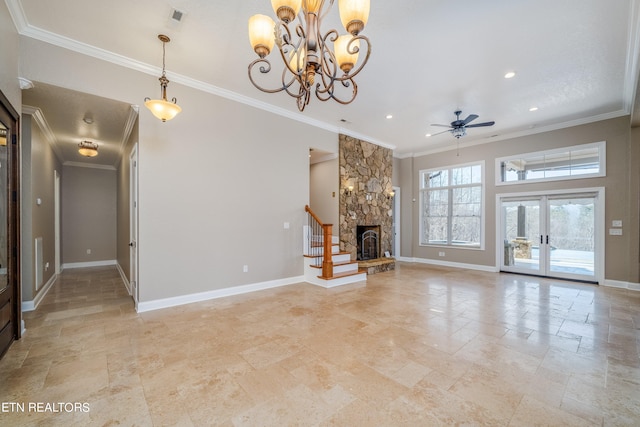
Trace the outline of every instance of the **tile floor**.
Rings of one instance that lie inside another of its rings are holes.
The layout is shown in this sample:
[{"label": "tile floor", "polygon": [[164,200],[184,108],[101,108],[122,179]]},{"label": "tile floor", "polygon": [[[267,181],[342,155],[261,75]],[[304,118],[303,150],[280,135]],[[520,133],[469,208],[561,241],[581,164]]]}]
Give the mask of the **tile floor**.
[{"label": "tile floor", "polygon": [[330,290],[303,284],[140,314],[136,313],[115,268],[76,269],[64,272],[36,312],[25,313],[27,332],[0,361],[0,425],[85,426],[89,425],[252,426],[433,426],[466,425],[522,426],[538,425],[581,426],[640,425],[640,292],[522,276],[458,270],[399,263],[396,270],[369,276],[368,282]]}]

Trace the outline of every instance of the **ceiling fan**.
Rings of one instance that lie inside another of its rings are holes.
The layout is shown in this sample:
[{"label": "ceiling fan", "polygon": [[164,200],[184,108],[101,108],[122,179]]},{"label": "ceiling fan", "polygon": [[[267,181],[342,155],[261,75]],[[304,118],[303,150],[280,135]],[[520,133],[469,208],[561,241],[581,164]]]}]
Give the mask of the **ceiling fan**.
[{"label": "ceiling fan", "polygon": [[458,139],[466,135],[466,128],[483,127],[492,126],[496,123],[493,121],[486,122],[474,124],[468,124],[479,117],[478,115],[474,114],[470,114],[466,119],[462,120],[460,118],[460,114],[463,113],[459,110],[454,112],[457,118],[450,125],[434,124],[430,126],[446,127],[450,129],[431,135],[434,136],[446,132],[451,132],[454,137]]}]

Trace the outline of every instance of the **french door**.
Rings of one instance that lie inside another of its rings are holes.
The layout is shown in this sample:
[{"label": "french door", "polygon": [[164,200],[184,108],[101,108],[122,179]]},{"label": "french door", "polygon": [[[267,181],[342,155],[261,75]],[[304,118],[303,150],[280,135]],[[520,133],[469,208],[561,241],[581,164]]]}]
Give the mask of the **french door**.
[{"label": "french door", "polygon": [[499,197],[501,241],[500,248],[501,271],[512,272],[593,282],[599,282],[602,261],[600,229],[601,195],[599,190],[590,192],[543,194]]}]

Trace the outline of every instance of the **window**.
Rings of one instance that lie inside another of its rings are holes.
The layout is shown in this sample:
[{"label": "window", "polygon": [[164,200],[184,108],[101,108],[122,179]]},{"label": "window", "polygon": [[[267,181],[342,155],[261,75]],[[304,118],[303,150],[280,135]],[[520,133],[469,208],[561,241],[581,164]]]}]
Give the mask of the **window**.
[{"label": "window", "polygon": [[483,215],[484,205],[483,176],[484,162],[454,166],[446,168],[420,171],[421,208],[420,215],[421,224],[420,245],[442,245],[478,248],[483,246]]},{"label": "window", "polygon": [[605,163],[606,142],[586,144],[558,149],[538,152],[496,159],[496,169],[498,174],[496,182],[499,185],[538,181],[548,181],[605,176]]}]

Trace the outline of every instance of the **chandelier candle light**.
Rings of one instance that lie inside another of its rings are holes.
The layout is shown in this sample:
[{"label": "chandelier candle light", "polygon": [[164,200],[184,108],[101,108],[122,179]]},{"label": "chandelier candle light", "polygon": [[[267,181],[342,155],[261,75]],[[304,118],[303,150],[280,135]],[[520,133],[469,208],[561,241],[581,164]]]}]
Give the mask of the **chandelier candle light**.
[{"label": "chandelier candle light", "polygon": [[[301,112],[309,102],[311,93],[315,86],[316,97],[322,101],[333,99],[341,104],[350,104],[357,96],[357,85],[353,79],[362,69],[369,59],[371,48],[368,37],[359,34],[367,23],[370,7],[370,0],[338,0],[338,7],[342,23],[348,34],[340,35],[337,30],[331,29],[323,35],[320,28],[323,20],[333,5],[334,0],[271,0],[272,6],[278,20],[277,24],[269,16],[257,14],[249,18],[249,36],[252,47],[259,57],[248,66],[249,79],[255,87],[264,92],[273,93],[284,91],[296,99],[298,108]],[[262,75],[271,72],[271,63],[266,58],[273,49],[276,44],[283,63],[283,68],[280,87],[266,89],[256,82],[254,74],[257,68]],[[357,67],[361,44],[366,44],[366,55]],[[299,22],[295,23],[296,15]],[[336,89],[342,93],[336,93]]]},{"label": "chandelier candle light", "polygon": [[177,101],[175,96],[170,103],[167,99],[167,86],[169,82],[166,76],[165,67],[165,47],[166,43],[170,42],[170,38],[168,36],[160,34],[157,38],[162,42],[163,50],[162,74],[159,79],[161,87],[161,93],[162,99],[153,100],[149,98],[145,98],[145,105],[152,113],[156,117],[164,122],[173,118],[182,111],[181,107],[177,105]]}]

